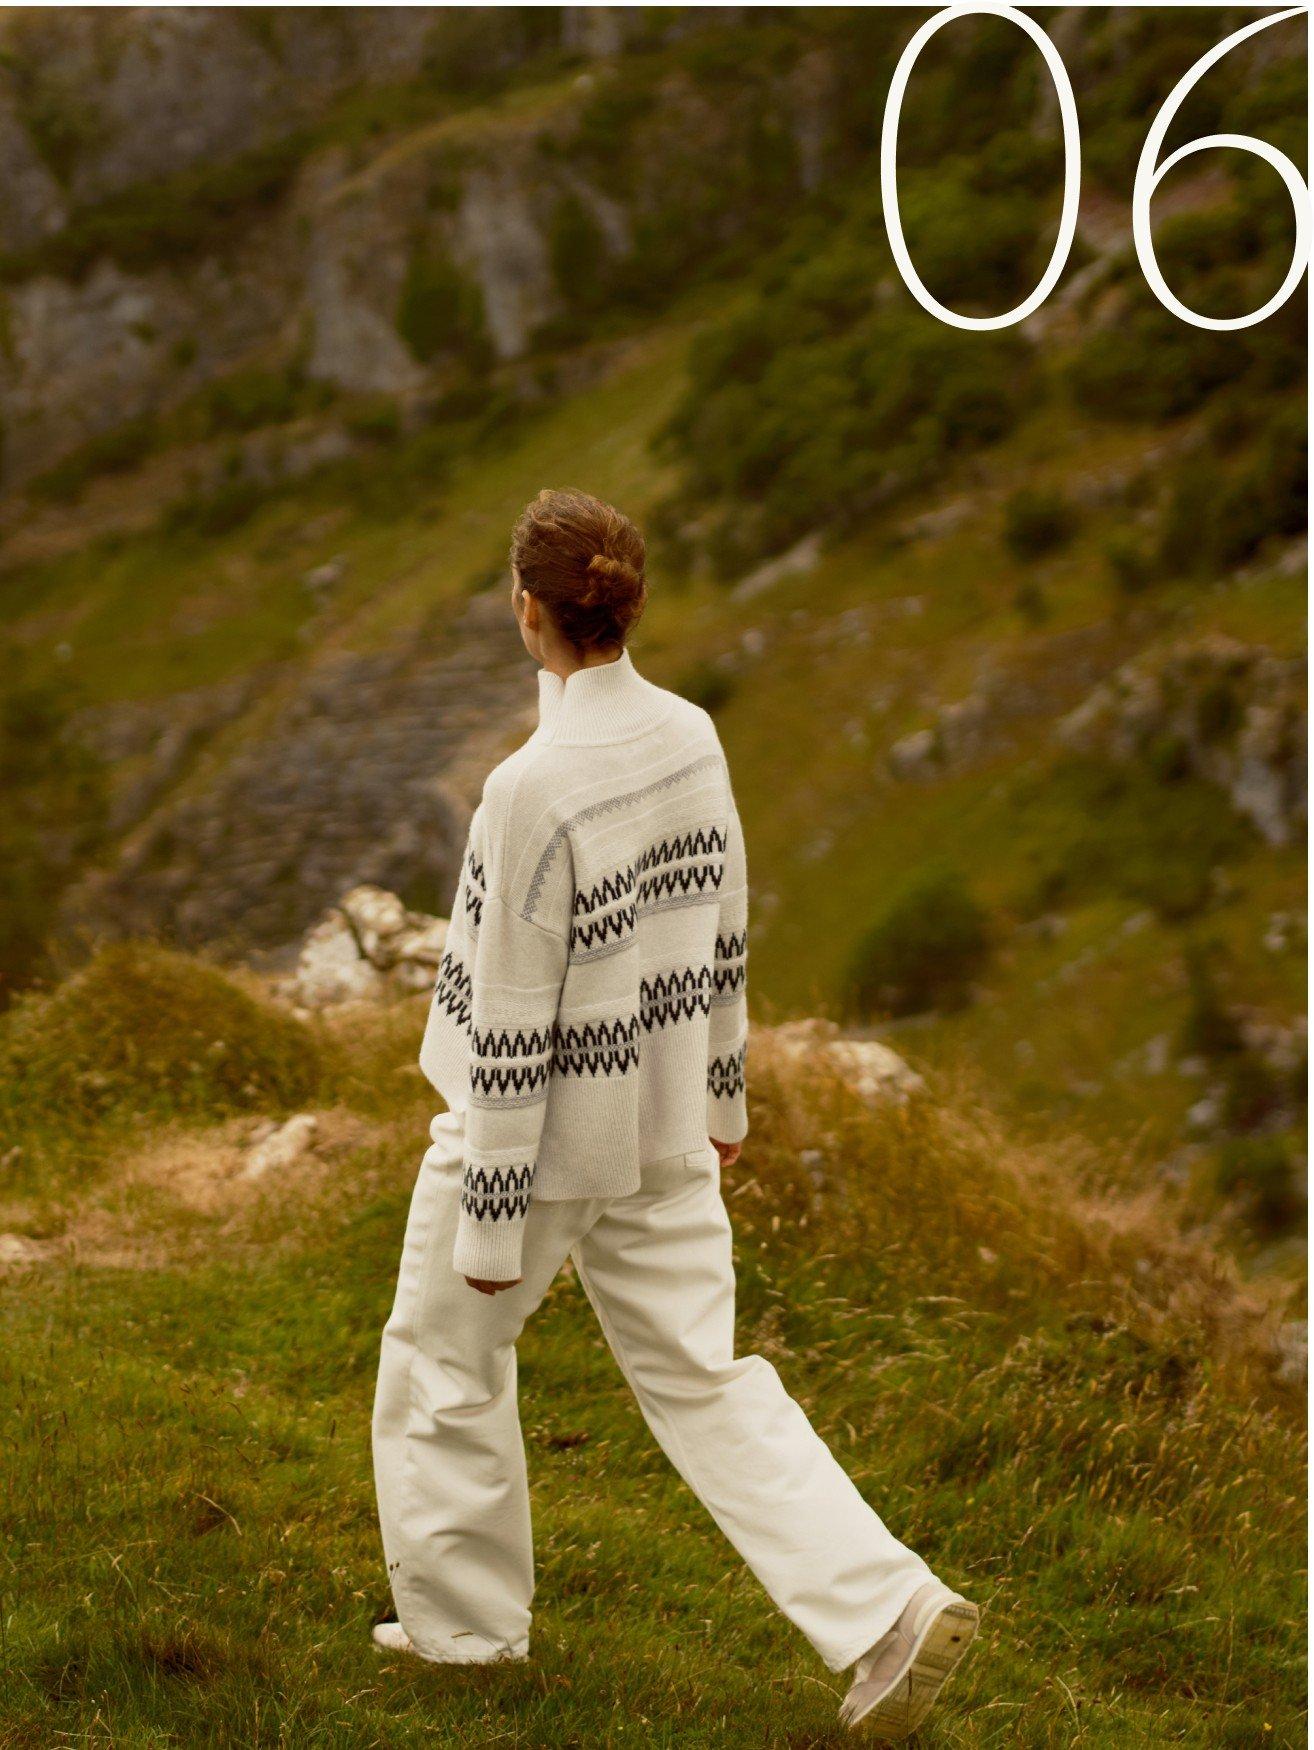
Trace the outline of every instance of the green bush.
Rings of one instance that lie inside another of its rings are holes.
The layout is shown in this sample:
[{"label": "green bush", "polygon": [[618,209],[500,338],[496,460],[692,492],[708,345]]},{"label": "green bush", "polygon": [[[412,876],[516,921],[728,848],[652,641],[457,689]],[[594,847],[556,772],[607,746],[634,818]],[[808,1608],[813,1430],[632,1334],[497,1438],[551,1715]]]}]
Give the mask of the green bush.
[{"label": "green bush", "polygon": [[287,422],[301,414],[321,409],[332,396],[328,385],[309,382],[296,366],[275,369],[253,366],[210,384],[202,399],[206,435],[238,434]]},{"label": "green bush", "polygon": [[1218,1152],[1214,1165],[1214,1188],[1222,1200],[1239,1203],[1246,1217],[1264,1238],[1275,1238],[1295,1226],[1304,1213],[1304,1200],[1300,1195],[1295,1167],[1287,1144],[1279,1138],[1245,1138],[1229,1140]]},{"label": "green bush", "polygon": [[1245,1048],[1237,1018],[1221,995],[1216,972],[1217,950],[1199,943],[1191,943],[1186,954],[1188,1004],[1179,1035],[1179,1047],[1185,1055],[1202,1057],[1213,1064],[1239,1056]]},{"label": "green bush", "polygon": [[138,184],[73,211],[64,229],[39,243],[0,260],[0,278],[15,282],[40,271],[80,280],[98,258],[108,257],[127,271],[145,271],[161,264],[173,265],[214,249],[284,195],[306,148],[304,136],[294,135],[225,162],[197,166],[156,182]]},{"label": "green bush", "polygon": [[886,269],[874,249],[840,238],[769,275],[756,302],[701,335],[691,351],[688,384],[660,442],[683,466],[682,485],[672,510],[677,523],[682,509],[701,518],[718,567],[731,571],[827,522],[854,528],[888,499],[936,476],[951,458],[995,442],[1009,430],[1027,402],[1029,349],[1013,336],[964,335],[911,308],[909,299],[876,303],[871,290]]},{"label": "green bush", "polygon": [[972,980],[983,970],[990,953],[989,918],[970,893],[960,873],[951,869],[933,869],[918,875],[892,902],[885,913],[860,941],[852,956],[847,983],[852,1013],[865,1019],[883,1013],[906,1015],[934,1008],[949,1010],[962,1007],[969,999]]},{"label": "green bush", "polygon": [[1064,546],[1071,538],[1078,524],[1074,507],[1059,491],[1022,488],[1012,494],[1004,506],[1003,542],[1013,557],[1025,562],[1042,556]]},{"label": "green bush", "polygon": [[1105,561],[1116,590],[1121,596],[1132,597],[1142,594],[1153,582],[1154,563],[1143,542],[1126,531],[1118,531],[1108,539],[1104,549]]},{"label": "green bush", "polygon": [[382,445],[396,442],[402,436],[402,413],[396,401],[388,397],[353,406],[346,416],[346,426],[349,433],[360,441]]},{"label": "green bush", "polygon": [[103,763],[72,733],[71,720],[77,701],[64,681],[33,674],[24,660],[11,653],[0,670],[0,790],[6,803],[0,814],[0,864],[5,871],[4,902],[0,907],[0,1005],[40,971],[61,891],[80,862],[97,847],[107,807],[107,782]]},{"label": "green bush", "polygon": [[569,309],[588,313],[597,311],[607,302],[611,292],[610,257],[605,237],[595,217],[576,195],[568,192],[558,203],[553,213],[549,230],[549,254],[554,280],[563,301]]},{"label": "green bush", "polygon": [[163,525],[167,531],[210,538],[226,534],[250,521],[270,498],[270,490],[256,480],[231,474],[211,490],[195,489],[185,493],[171,503],[164,512]]},{"label": "green bush", "polygon": [[55,503],[69,503],[77,500],[92,480],[103,475],[128,472],[139,466],[155,448],[159,440],[157,424],[151,417],[143,416],[128,421],[89,440],[31,482],[29,489],[35,496]]},{"label": "green bush", "polygon": [[685,672],[676,683],[675,691],[713,715],[725,706],[735,694],[734,678],[723,668],[711,662],[704,662]]},{"label": "green bush", "polygon": [[1219,388],[1244,374],[1251,362],[1248,346],[1239,335],[1197,329],[1158,306],[1137,308],[1112,327],[1098,329],[1080,347],[1068,370],[1074,398],[1083,409],[1104,419],[1120,421],[1165,421],[1194,410]]},{"label": "green bush", "polygon": [[319,1036],[302,1022],[251,995],[224,974],[193,959],[152,946],[126,944],[104,948],[82,971],[48,995],[24,996],[0,1023],[0,1117],[5,1133],[75,1134],[107,1118],[220,1118],[232,1112],[286,1110],[316,1097],[326,1065]]},{"label": "green bush", "polygon": [[1220,803],[1215,788],[1185,772],[1176,743],[1146,749],[1140,760],[1117,764],[1096,758],[1073,757],[1019,781],[1014,806],[1035,834],[1031,881],[1020,902],[1024,911],[1035,913],[1078,902],[1093,895],[1114,895],[1150,907],[1163,921],[1178,922],[1200,914],[1212,900],[1214,870],[1239,856],[1253,841],[1250,828]]},{"label": "green bush", "polygon": [[397,330],[419,362],[430,363],[443,354],[459,354],[464,364],[478,370],[486,367],[492,356],[484,319],[483,299],[478,289],[444,253],[417,248],[409,262],[398,305]]}]

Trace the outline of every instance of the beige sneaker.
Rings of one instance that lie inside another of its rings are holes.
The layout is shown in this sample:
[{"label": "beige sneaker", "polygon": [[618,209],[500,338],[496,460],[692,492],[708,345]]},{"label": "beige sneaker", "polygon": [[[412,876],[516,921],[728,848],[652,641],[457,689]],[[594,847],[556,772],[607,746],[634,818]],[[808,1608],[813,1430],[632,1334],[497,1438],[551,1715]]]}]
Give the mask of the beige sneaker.
[{"label": "beige sneaker", "polygon": [[413,1644],[399,1622],[395,1621],[384,1621],[373,1626],[371,1638],[374,1644],[383,1650],[391,1652],[414,1652]]},{"label": "beige sneaker", "polygon": [[841,1722],[852,1727],[864,1721],[871,1736],[883,1742],[903,1739],[921,1724],[977,1633],[979,1610],[933,1578],[917,1589],[892,1629],[854,1665],[854,1680],[839,1713]]}]

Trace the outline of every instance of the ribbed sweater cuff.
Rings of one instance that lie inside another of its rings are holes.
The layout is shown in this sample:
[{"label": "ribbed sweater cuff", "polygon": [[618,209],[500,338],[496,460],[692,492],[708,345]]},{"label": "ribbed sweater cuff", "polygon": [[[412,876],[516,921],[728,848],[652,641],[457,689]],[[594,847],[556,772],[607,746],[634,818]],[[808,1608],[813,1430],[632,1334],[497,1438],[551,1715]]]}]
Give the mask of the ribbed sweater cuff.
[{"label": "ribbed sweater cuff", "polygon": [[741,1142],[748,1132],[747,1106],[743,1094],[732,1097],[717,1097],[709,1094],[707,1105],[707,1122],[709,1138],[727,1143]]},{"label": "ribbed sweater cuff", "polygon": [[508,1282],[522,1275],[522,1250],[526,1221],[523,1216],[512,1220],[481,1221],[463,1212],[459,1218],[453,1260],[455,1270],[462,1275],[485,1281]]}]

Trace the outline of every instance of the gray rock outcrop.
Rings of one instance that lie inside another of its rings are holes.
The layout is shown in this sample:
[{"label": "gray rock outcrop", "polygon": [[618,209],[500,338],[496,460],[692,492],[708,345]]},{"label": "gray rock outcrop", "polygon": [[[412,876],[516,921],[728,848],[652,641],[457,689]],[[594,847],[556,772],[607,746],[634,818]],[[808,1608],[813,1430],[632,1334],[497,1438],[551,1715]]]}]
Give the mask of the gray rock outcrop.
[{"label": "gray rock outcrop", "polygon": [[1236,810],[1250,820],[1268,844],[1285,846],[1299,836],[1306,813],[1307,777],[1304,664],[1221,636],[1176,646],[1159,657],[1132,662],[1096,690],[1060,724],[1059,736],[1070,747],[1125,761],[1146,757],[1152,750],[1171,745],[1192,773],[1223,790]]}]

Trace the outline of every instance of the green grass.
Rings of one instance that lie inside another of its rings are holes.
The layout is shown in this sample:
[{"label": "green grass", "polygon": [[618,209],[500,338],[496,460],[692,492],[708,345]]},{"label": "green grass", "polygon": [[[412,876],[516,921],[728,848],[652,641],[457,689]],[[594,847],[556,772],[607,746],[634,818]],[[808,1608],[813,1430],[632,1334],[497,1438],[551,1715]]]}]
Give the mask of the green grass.
[{"label": "green grass", "polygon": [[[261,1196],[188,1211],[182,1189],[158,1182],[149,1211],[120,1196],[150,1135],[66,1195],[67,1235],[84,1260],[53,1261],[4,1281],[3,1391],[12,1409],[0,1530],[0,1746],[67,1743],[265,1745],[493,1744],[836,1745],[839,1684],[775,1612],[672,1472],[640,1421],[575,1282],[560,1278],[522,1341],[521,1400],[537,1526],[538,1586],[532,1662],[489,1672],[443,1671],[375,1655],[367,1631],[388,1609],[367,1449],[373,1379],[427,1107],[410,1076],[422,1003],[349,1025],[352,1063],[335,1088],[372,1127],[369,1135]],[[768,1355],[877,1510],[986,1611],[980,1646],[919,1742],[953,1746],[1295,1745],[1302,1742],[1303,1495],[1299,1409],[1272,1381],[1255,1345],[1261,1305],[1213,1253],[1175,1238],[1163,1210],[1085,1210],[1071,1190],[1095,1164],[1065,1150],[1062,1179],[982,1112],[936,1090],[930,1103],[872,1117],[823,1085],[773,1072],[768,1051],[755,1076],[752,1141],[726,1186],[738,1246],[740,1347]],[[149,1225],[156,1251],[131,1268],[106,1268],[86,1246],[109,1220]],[[274,1021],[251,990],[227,998],[250,1022],[242,1048],[271,1074],[283,1061]],[[828,1184],[818,1193],[797,1156],[821,1143]],[[217,1088],[190,1110],[192,1125],[231,1109]]]}]

